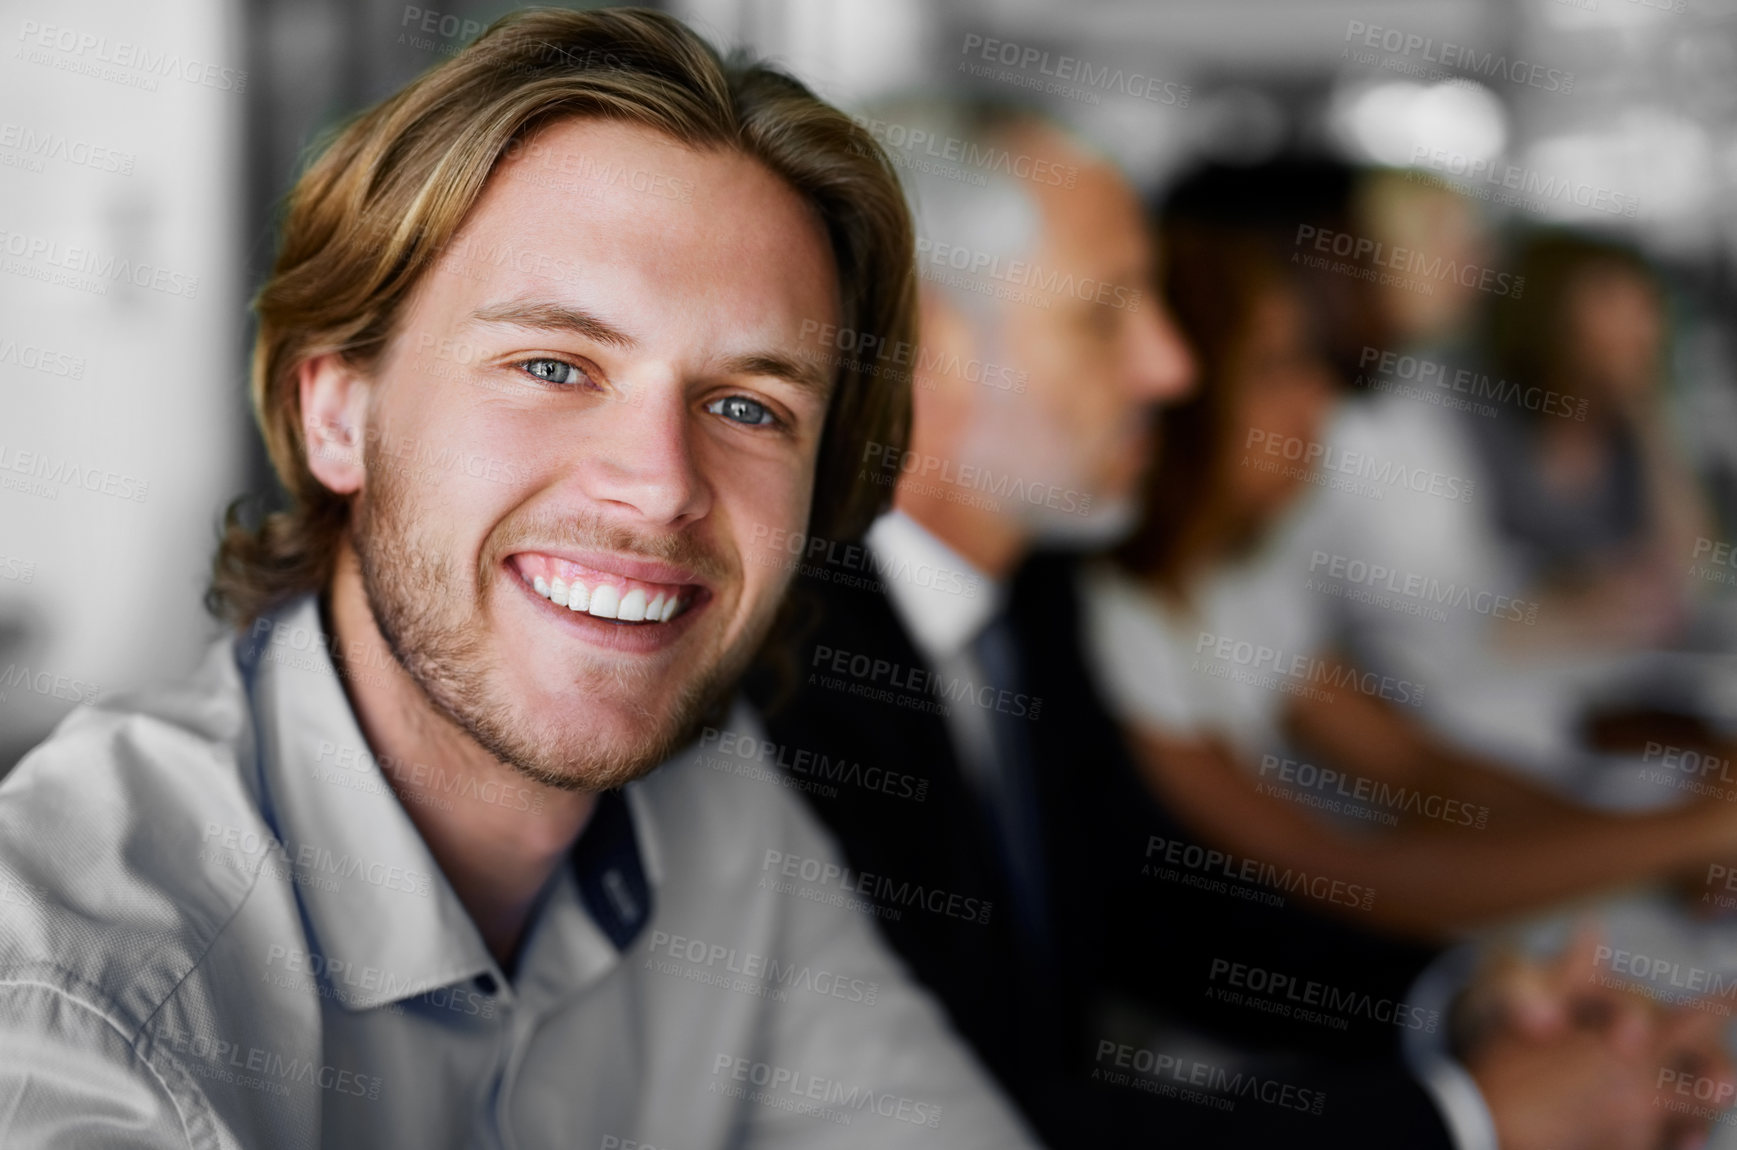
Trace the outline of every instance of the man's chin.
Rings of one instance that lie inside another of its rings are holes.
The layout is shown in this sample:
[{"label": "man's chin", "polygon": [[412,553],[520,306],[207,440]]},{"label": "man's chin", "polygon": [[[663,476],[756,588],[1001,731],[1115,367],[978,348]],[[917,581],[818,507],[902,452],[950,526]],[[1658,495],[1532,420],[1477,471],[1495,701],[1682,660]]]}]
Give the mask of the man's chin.
[{"label": "man's chin", "polygon": [[608,722],[579,725],[539,723],[529,716],[505,729],[474,722],[464,723],[470,735],[495,757],[539,784],[568,791],[597,791],[619,787],[647,774],[685,741],[665,723],[654,729],[643,720],[635,727],[627,728]]},{"label": "man's chin", "polygon": [[631,688],[629,699],[608,696],[629,691],[629,685],[619,682],[576,684],[567,692],[545,694],[506,714],[453,716],[491,754],[536,782],[559,789],[591,791],[615,788],[646,775],[700,735],[705,723],[716,722],[729,705],[730,691],[718,691],[716,676],[704,681]]},{"label": "man's chin", "polygon": [[1110,499],[1096,498],[1087,511],[1070,511],[1038,505],[1028,523],[1035,542],[1040,546],[1073,551],[1089,551],[1108,548],[1121,542],[1131,534],[1138,522],[1140,508],[1137,500],[1130,496]]}]

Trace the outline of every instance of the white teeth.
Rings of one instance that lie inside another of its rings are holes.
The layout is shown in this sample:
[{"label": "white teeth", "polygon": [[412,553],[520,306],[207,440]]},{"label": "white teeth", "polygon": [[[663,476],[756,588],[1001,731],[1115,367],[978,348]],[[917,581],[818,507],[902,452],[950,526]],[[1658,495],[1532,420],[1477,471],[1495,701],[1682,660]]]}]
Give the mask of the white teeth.
[{"label": "white teeth", "polygon": [[618,617],[617,613],[620,603],[620,595],[615,586],[605,583],[600,585],[592,592],[588,612],[595,617],[613,619]]},{"label": "white teeth", "polygon": [[685,605],[674,592],[658,592],[650,596],[643,588],[631,588],[624,594],[615,586],[605,583],[592,590],[576,579],[570,584],[558,577],[550,579],[535,575],[530,584],[538,594],[572,611],[588,613],[595,617],[630,622],[667,622]]}]

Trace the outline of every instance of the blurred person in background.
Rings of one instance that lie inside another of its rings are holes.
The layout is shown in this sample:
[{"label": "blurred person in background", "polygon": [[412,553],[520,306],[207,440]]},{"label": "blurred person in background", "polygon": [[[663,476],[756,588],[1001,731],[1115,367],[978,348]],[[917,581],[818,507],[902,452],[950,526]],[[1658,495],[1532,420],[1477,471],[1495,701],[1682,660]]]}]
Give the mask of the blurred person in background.
[{"label": "blurred person in background", "polygon": [[[793,651],[794,678],[770,664],[752,681],[778,761],[837,837],[854,871],[872,877],[882,931],[1053,1147],[1167,1135],[1186,1145],[1442,1145],[1500,1128],[1504,1146],[1645,1143],[1689,1130],[1663,1118],[1652,1091],[1661,1055],[1722,1072],[1707,1021],[1615,997],[1601,1004],[1665,1043],[1628,1062],[1612,1027],[1501,1022],[1466,1050],[1479,1082],[1434,1063],[1427,1084],[1402,1069],[1392,1026],[1358,1026],[1342,1040],[1296,1021],[1281,1051],[1264,1014],[1203,1003],[1210,969],[1225,955],[1314,972],[1387,1002],[1402,995],[1430,952],[1389,943],[1295,903],[1253,917],[1235,896],[1141,876],[1153,842],[1196,845],[1142,786],[1084,660],[1074,549],[1112,542],[1133,522],[1151,415],[1189,392],[1194,368],[1163,307],[1148,292],[1111,307],[1096,290],[1045,297],[1008,291],[956,269],[1023,266],[1094,285],[1149,285],[1155,260],[1133,192],[1109,164],[1032,113],[1002,107],[919,104],[878,111],[875,118],[998,166],[1073,173],[1067,181],[995,179],[983,191],[943,164],[908,169],[922,277],[915,422],[908,452],[869,451],[862,463],[898,484],[894,510],[870,528],[861,560],[828,538],[770,543],[778,555],[819,556],[799,582],[817,610]],[[1323,1113],[1177,1097],[1166,1102],[1116,1082],[1120,1057],[1166,1057],[1196,1082],[1257,1081],[1331,1097]],[[1603,991],[1585,979],[1586,949],[1556,969],[1531,972],[1559,1023]],[[901,788],[816,787],[815,757],[842,754],[863,771],[912,783]],[[993,905],[988,923],[920,913],[899,895],[911,889]],[[1147,1027],[1146,1018],[1181,1014],[1200,1026],[1191,1033]]]},{"label": "blurred person in background", "polygon": [[[1330,443],[1342,386],[1320,353],[1304,297],[1270,237],[1260,229],[1189,217],[1186,205],[1220,199],[1221,184],[1263,179],[1257,172],[1208,174],[1174,193],[1181,205],[1164,228],[1167,303],[1200,360],[1200,387],[1162,415],[1142,523],[1111,564],[1090,571],[1086,601],[1090,649],[1104,689],[1133,736],[1144,776],[1169,809],[1218,847],[1366,883],[1384,896],[1355,917],[1404,936],[1442,940],[1520,913],[1725,861],[1737,847],[1737,805],[1712,798],[1653,813],[1621,814],[1593,810],[1519,778],[1509,765],[1460,749],[1418,719],[1409,695],[1422,684],[1370,674],[1342,649],[1323,521],[1365,513],[1363,502],[1322,485],[1317,470],[1260,450],[1267,442]],[[1255,683],[1219,651],[1226,641],[1273,653]],[[1454,623],[1410,622],[1418,643]],[[1301,675],[1274,671],[1294,658]]]},{"label": "blurred person in background", "polygon": [[[921,308],[915,389],[922,397],[909,450],[865,454],[863,469],[894,491],[894,508],[867,533],[861,575],[822,568],[798,582],[817,615],[795,650],[799,686],[767,670],[753,693],[776,745],[810,751],[837,748],[872,769],[910,773],[922,798],[841,789],[807,795],[856,870],[993,905],[988,922],[922,914],[886,901],[878,924],[916,977],[943,999],[952,1021],[1055,1147],[1088,1141],[1091,1117],[1057,1094],[1079,1061],[1099,930],[1092,860],[1077,853],[1102,757],[1066,740],[1101,736],[1049,689],[1051,666],[1028,655],[1017,607],[1044,588],[1015,578],[1038,536],[1110,542],[1132,521],[1128,498],[1145,459],[1148,410],[1190,386],[1191,360],[1150,292],[1151,256],[1133,193],[1113,167],[1030,112],[1000,105],[913,102],[888,106],[871,117],[895,135],[917,130],[992,169],[985,187],[973,182],[974,168],[906,165],[905,178],[917,226]],[[1085,285],[1078,292],[1037,289],[970,273],[992,261]],[[853,685],[832,681],[835,671],[863,658],[884,670]],[[1073,750],[1082,760],[1077,781],[1059,767]],[[920,688],[902,695],[891,685],[914,676]]]},{"label": "blurred person in background", "polygon": [[1647,752],[1671,746],[1722,759],[1733,751],[1723,702],[1731,688],[1729,623],[1707,599],[1697,563],[1715,537],[1697,464],[1670,376],[1670,331],[1660,273],[1629,244],[1564,230],[1521,233],[1509,252],[1490,241],[1469,198],[1427,176],[1385,171],[1362,176],[1350,198],[1352,227],[1390,253],[1411,252],[1400,268],[1361,280],[1375,320],[1355,339],[1327,336],[1360,388],[1309,446],[1321,453],[1314,480],[1333,488],[1313,498],[1308,529],[1313,587],[1332,596],[1339,647],[1359,668],[1428,688],[1413,712],[1453,744],[1585,801],[1632,809],[1672,802],[1682,791],[1648,772]]},{"label": "blurred person in background", "polygon": [[1453,361],[1471,352],[1479,311],[1479,275],[1438,274],[1447,265],[1480,271],[1497,263],[1502,251],[1473,202],[1449,185],[1430,177],[1385,168],[1356,173],[1345,207],[1345,216],[1354,234],[1375,244],[1385,260],[1368,265],[1381,270],[1437,268],[1421,286],[1412,274],[1374,276],[1360,281],[1365,319],[1359,330],[1367,345]]},{"label": "blurred person in background", "polygon": [[1669,423],[1669,342],[1664,290],[1655,270],[1628,245],[1562,230],[1524,234],[1509,252],[1493,241],[1469,198],[1418,173],[1379,171],[1360,178],[1352,197],[1351,226],[1387,251],[1414,253],[1401,272],[1372,275],[1363,283],[1370,317],[1355,340],[1327,337],[1364,394],[1340,410],[1321,440],[1330,456],[1445,478],[1450,495],[1390,487],[1379,502],[1325,501],[1311,534],[1322,552],[1504,601],[1511,609],[1456,614],[1450,627],[1350,595],[1338,605],[1344,642],[1368,668],[1443,687],[1431,709],[1458,715],[1489,702],[1473,684],[1541,665],[1552,677],[1522,686],[1534,717],[1570,704],[1577,655],[1611,659],[1684,642],[1692,605],[1694,543],[1709,534],[1709,512],[1682,438]]},{"label": "blurred person in background", "polygon": [[1574,418],[1554,418],[1541,407],[1523,407],[1507,419],[1463,421],[1489,479],[1495,550],[1523,597],[1540,602],[1537,627],[1504,627],[1500,637],[1508,646],[1653,647],[1675,640],[1688,615],[1692,584],[1686,575],[1696,539],[1709,533],[1709,520],[1701,492],[1668,422],[1668,327],[1663,286],[1647,261],[1627,245],[1563,232],[1546,232],[1527,238],[1515,263],[1527,286],[1521,298],[1490,301],[1488,358],[1497,377],[1542,389],[1576,412]]},{"label": "blurred person in background", "polygon": [[[1319,340],[1341,377],[1357,383],[1356,401],[1340,404],[1309,445],[1352,474],[1344,478],[1323,473],[1314,478],[1348,494],[1315,498],[1307,533],[1321,552],[1448,585],[1495,592],[1489,550],[1464,546],[1466,535],[1475,533],[1489,496],[1478,489],[1479,462],[1471,442],[1459,433],[1451,412],[1467,403],[1456,387],[1480,371],[1480,301],[1490,292],[1524,292],[1524,282],[1508,269],[1500,246],[1473,200],[1433,175],[1381,168],[1352,173],[1336,218],[1368,253],[1354,260],[1355,275],[1305,269],[1309,292],[1347,290],[1357,305],[1330,313],[1316,307]],[[1414,620],[1383,608],[1363,609],[1358,595],[1342,596],[1335,610],[1344,646],[1365,665],[1438,687],[1474,673],[1490,629],[1467,617],[1416,632]],[[1363,465],[1384,475],[1400,471],[1444,480],[1435,490],[1414,491],[1399,483],[1373,493],[1357,485]]]}]

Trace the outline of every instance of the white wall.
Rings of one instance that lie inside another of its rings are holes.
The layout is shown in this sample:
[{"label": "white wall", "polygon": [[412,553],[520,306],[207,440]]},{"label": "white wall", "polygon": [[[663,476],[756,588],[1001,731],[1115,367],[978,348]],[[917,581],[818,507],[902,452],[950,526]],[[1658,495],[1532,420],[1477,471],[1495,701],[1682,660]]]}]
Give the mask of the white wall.
[{"label": "white wall", "polygon": [[234,3],[224,0],[135,3],[129,0],[25,1],[0,4],[0,770],[76,703],[70,696],[89,689],[114,690],[184,671],[216,631],[199,605],[218,509],[240,486],[244,285],[240,282],[237,213],[246,82]]}]

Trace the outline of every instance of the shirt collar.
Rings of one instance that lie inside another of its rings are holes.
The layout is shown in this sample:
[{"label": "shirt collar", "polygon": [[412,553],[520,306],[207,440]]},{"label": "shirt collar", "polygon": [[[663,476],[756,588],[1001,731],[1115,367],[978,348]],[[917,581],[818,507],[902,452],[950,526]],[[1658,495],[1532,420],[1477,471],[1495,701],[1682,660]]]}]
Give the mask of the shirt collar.
[{"label": "shirt collar", "polygon": [[[908,629],[918,650],[932,661],[945,660],[960,653],[1001,609],[1006,592],[1003,582],[990,579],[907,513],[894,510],[877,519],[865,536],[893,608]],[[963,575],[965,581],[932,577],[935,571],[951,570]],[[959,594],[961,584],[977,588],[983,593],[973,595]]]},{"label": "shirt collar", "polygon": [[[508,981],[371,754],[340,681],[314,595],[307,595],[256,626],[237,641],[238,660],[247,679],[260,747],[262,811],[284,847],[265,863],[286,873],[305,911],[312,956],[285,956],[343,988],[339,1000],[353,1010],[369,1009],[488,973],[504,988]],[[649,811],[606,791],[572,854],[572,870],[579,899],[603,934],[622,951],[650,918],[655,868],[640,858],[639,839],[649,828]]]},{"label": "shirt collar", "polygon": [[620,791],[601,792],[584,832],[573,849],[572,868],[581,901],[593,920],[619,951],[624,953],[650,917],[652,900],[649,871],[641,857],[632,813]]}]

